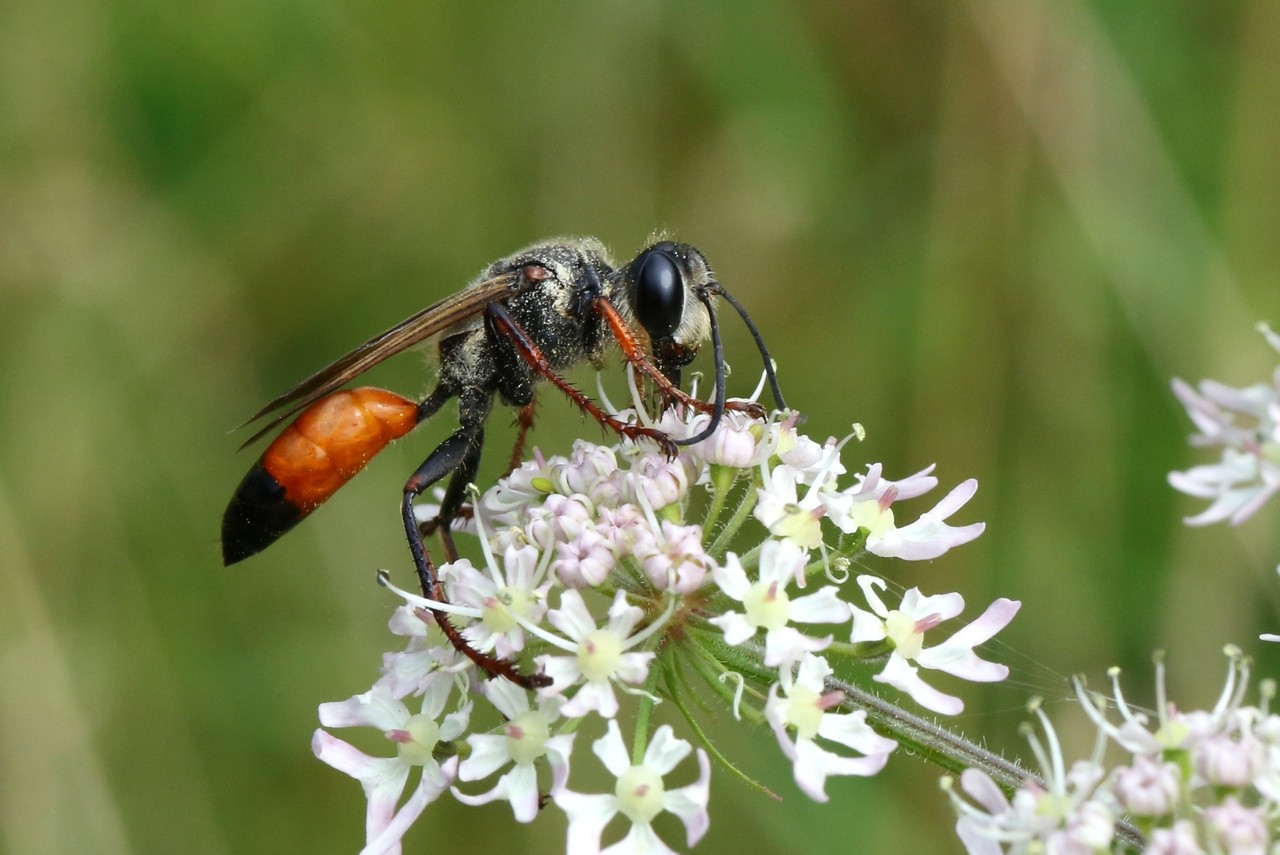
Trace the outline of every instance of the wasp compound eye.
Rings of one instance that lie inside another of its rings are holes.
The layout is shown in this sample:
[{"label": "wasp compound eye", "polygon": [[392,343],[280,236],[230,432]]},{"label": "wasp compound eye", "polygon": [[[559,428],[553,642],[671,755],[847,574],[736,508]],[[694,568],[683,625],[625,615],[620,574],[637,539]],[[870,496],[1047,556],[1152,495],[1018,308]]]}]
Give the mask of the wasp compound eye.
[{"label": "wasp compound eye", "polygon": [[639,260],[635,276],[635,287],[634,306],[637,319],[647,332],[655,339],[669,338],[680,325],[685,299],[683,278],[675,261],[668,253],[655,249],[647,253]]}]

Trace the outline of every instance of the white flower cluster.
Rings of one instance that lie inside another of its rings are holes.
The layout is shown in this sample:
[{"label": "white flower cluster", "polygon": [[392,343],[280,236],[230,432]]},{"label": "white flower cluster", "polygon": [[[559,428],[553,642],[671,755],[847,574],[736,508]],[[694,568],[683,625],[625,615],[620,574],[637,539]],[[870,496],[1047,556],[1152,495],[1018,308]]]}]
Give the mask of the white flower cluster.
[{"label": "white flower cluster", "polygon": [[[1270,383],[1261,383],[1243,388],[1234,388],[1213,380],[1201,381],[1198,392],[1179,378],[1172,381],[1173,389],[1198,431],[1189,438],[1192,445],[1200,447],[1220,447],[1223,453],[1219,462],[1169,473],[1169,483],[1180,492],[1212,501],[1204,511],[1185,520],[1188,525],[1206,525],[1226,520],[1235,525],[1249,518],[1280,488],[1280,367],[1276,367]],[[1263,323],[1258,329],[1274,349],[1280,352],[1280,337]]]},{"label": "white flower cluster", "polygon": [[[607,826],[620,814],[631,826],[613,851],[669,852],[652,828],[654,818],[667,811],[682,820],[690,847],[708,830],[709,754],[728,766],[687,705],[691,678],[702,679],[741,720],[771,727],[803,793],[824,802],[827,776],[875,774],[896,746],[827,685],[834,658],[878,668],[874,677],[937,713],[959,713],[961,701],[926,684],[921,667],[976,681],[1002,680],[1008,669],[981,659],[972,650],[1011,621],[1019,604],[999,599],[982,616],[932,647],[924,636],[964,609],[960,594],[925,596],[913,587],[896,606],[885,603],[886,582],[868,575],[857,578],[862,604],[851,603],[839,587],[851,560],[863,554],[929,560],[981,534],[982,523],[952,528],[946,521],[974,494],[976,482],[966,481],[914,522],[898,524],[896,502],[921,495],[937,485],[930,468],[898,482],[884,479],[878,464],[841,487],[843,442],[818,443],[796,432],[796,418],[765,422],[730,411],[712,436],[670,459],[644,446],[577,443],[568,457],[535,457],[475,501],[467,527],[479,537],[483,567],[462,559],[439,567],[448,605],[399,590],[406,603],[392,620],[392,631],[411,638],[407,648],[385,656],[382,675],[367,693],[319,708],[324,727],[369,726],[395,744],[395,757],[371,757],[321,729],[313,746],[319,758],[361,781],[368,797],[367,852],[398,852],[400,838],[429,802],[447,793],[467,805],[507,800],[517,821],[529,823],[548,802],[569,816],[568,852],[598,852]],[[594,730],[594,755],[617,780],[613,793],[586,795],[569,788],[575,738]],[[665,782],[696,749],[665,724],[650,733],[650,710],[662,699],[685,711],[698,743],[696,777],[679,787]],[[484,679],[476,654],[515,662],[542,685],[529,692],[506,679]],[[676,439],[693,436],[706,425],[706,414],[685,418],[670,410],[655,426]],[[445,610],[473,650],[466,656],[448,642],[430,613]],[[619,723],[620,698],[636,700],[635,730],[625,742]],[[750,548],[730,552],[746,526],[756,532]],[[419,781],[404,794],[414,767],[421,769]],[[484,791],[470,786],[497,777]]]},{"label": "white flower cluster", "polygon": [[[1235,649],[1229,649],[1230,669],[1222,694],[1211,711],[1181,712],[1165,698],[1163,663],[1157,662],[1158,711],[1150,715],[1130,707],[1121,692],[1116,671],[1112,670],[1113,698],[1089,698],[1077,682],[1077,693],[1099,732],[1093,756],[1067,767],[1049,719],[1037,708],[1046,742],[1031,736],[1031,746],[1042,767],[1044,781],[1028,781],[1009,799],[987,773],[972,768],[961,774],[958,793],[950,780],[943,781],[959,814],[957,831],[970,855],[1020,855],[1024,853],[1095,853],[1141,851],[1156,855],[1263,855],[1276,852],[1280,842],[1280,716],[1268,711],[1275,685],[1264,682],[1261,706],[1245,706],[1243,700],[1248,684],[1248,664]],[[1104,749],[1111,743],[1128,754],[1128,762],[1108,768],[1103,761]],[[1105,710],[1112,705],[1121,715],[1118,723],[1107,720]]]}]

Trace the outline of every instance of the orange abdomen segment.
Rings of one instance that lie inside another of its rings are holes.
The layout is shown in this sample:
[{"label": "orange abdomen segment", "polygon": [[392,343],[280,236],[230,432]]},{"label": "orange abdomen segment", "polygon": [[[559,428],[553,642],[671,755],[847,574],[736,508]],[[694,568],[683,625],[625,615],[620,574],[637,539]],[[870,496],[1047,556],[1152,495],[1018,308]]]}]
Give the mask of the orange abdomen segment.
[{"label": "orange abdomen segment", "polygon": [[369,460],[392,441],[406,434],[417,424],[418,410],[416,403],[393,393],[374,387],[336,392],[316,402],[297,417],[264,452],[262,463],[266,471],[284,488],[286,499],[304,515],[320,505],[366,465]]},{"label": "orange abdomen segment", "polygon": [[239,485],[224,514],[222,528],[224,563],[233,564],[266,548],[336,492],[387,444],[409,432],[420,420],[417,403],[385,390],[370,387],[335,392],[309,406],[273,441]]}]

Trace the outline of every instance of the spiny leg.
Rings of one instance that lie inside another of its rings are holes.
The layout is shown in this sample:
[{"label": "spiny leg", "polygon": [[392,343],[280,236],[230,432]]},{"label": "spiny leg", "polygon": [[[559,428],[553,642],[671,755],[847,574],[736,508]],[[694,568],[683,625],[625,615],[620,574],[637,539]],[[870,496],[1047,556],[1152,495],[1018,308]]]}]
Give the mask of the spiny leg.
[{"label": "spiny leg", "polygon": [[[638,339],[612,304],[605,296],[595,298],[593,309],[607,322],[614,337],[628,362],[648,376],[656,383],[667,400],[675,401],[703,413],[713,413],[718,409],[736,410],[745,412],[754,418],[765,418],[764,408],[756,402],[726,402],[721,405],[696,398],[683,391],[652,363]],[[722,356],[718,356],[717,373],[722,363]]]},{"label": "spiny leg", "polygon": [[656,442],[667,457],[674,458],[678,452],[676,444],[671,438],[661,431],[639,425],[623,422],[602,410],[596,403],[558,374],[525,330],[515,321],[501,304],[492,303],[485,308],[485,316],[492,329],[506,337],[511,342],[522,359],[540,376],[546,379],[558,388],[582,410],[602,425],[629,439],[645,438]]},{"label": "spiny leg", "polygon": [[[474,475],[483,441],[483,423],[491,404],[491,394],[477,388],[464,389],[460,396],[460,415],[462,426],[437,447],[407,481],[404,489],[401,512],[406,535],[424,596],[440,602],[447,602],[443,587],[425,546],[413,509],[413,500],[425,490],[447,475],[455,475],[446,494],[446,503],[460,476]],[[474,649],[442,610],[431,610],[435,620],[452,644],[478,667],[491,676],[501,676],[527,689],[548,685],[551,679],[543,675],[523,675],[511,661],[489,656]],[[464,494],[468,476],[456,491],[459,496]]]},{"label": "spiny leg", "polygon": [[535,419],[536,399],[532,399],[517,411],[516,422],[518,433],[504,477],[512,472],[520,466],[523,460],[528,432],[532,429]]}]

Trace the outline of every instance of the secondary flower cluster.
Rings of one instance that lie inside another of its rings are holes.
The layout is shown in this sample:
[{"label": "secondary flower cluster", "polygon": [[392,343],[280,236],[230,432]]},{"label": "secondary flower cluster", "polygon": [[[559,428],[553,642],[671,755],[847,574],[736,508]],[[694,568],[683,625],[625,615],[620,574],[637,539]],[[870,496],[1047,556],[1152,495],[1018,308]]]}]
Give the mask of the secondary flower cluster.
[{"label": "secondary flower cluster", "polygon": [[[1243,388],[1234,388],[1213,380],[1200,381],[1199,392],[1180,379],[1173,379],[1173,389],[1198,431],[1190,437],[1191,445],[1222,448],[1220,462],[1169,473],[1169,482],[1175,489],[1190,495],[1211,500],[1209,507],[1184,521],[1190,525],[1206,525],[1226,520],[1235,525],[1249,518],[1280,488],[1280,367],[1276,367],[1270,383],[1260,383]],[[1257,328],[1273,348],[1280,352],[1280,337],[1264,323]]]},{"label": "secondary flower cluster", "polygon": [[[669,459],[645,443],[608,446],[579,441],[567,457],[536,456],[475,500],[464,527],[478,536],[482,563],[460,559],[439,567],[449,605],[396,589],[405,601],[391,622],[392,632],[409,638],[407,648],[385,655],[381,676],[368,692],[319,708],[324,727],[374,727],[394,745],[393,756],[370,756],[321,729],[312,744],[320,759],[360,780],[368,797],[366,852],[391,852],[428,803],[448,793],[465,804],[508,801],[517,821],[529,822],[550,802],[569,817],[568,852],[596,852],[615,816],[630,824],[616,851],[669,851],[651,824],[664,811],[680,818],[690,847],[707,831],[711,760],[745,779],[698,722],[691,683],[705,682],[736,718],[772,729],[803,793],[822,802],[828,776],[876,774],[896,746],[827,683],[834,664],[861,663],[876,669],[873,679],[899,690],[935,713],[957,714],[962,702],[925,682],[921,668],[978,681],[1002,680],[1008,669],[980,659],[973,650],[1012,620],[1019,603],[998,599],[981,616],[931,647],[925,641],[965,607],[960,594],[924,595],[913,587],[895,604],[886,603],[887,582],[866,574],[842,591],[850,562],[862,554],[929,560],[981,534],[982,523],[953,527],[946,521],[973,496],[977,483],[967,480],[911,523],[898,522],[899,501],[923,495],[938,484],[930,468],[897,482],[884,477],[878,463],[846,480],[841,454],[849,439],[819,443],[798,433],[796,417],[766,422],[728,411],[714,435]],[[446,610],[474,651],[513,662],[545,684],[530,692],[502,678],[489,679],[444,637],[431,611]],[[611,793],[587,794],[571,788],[571,766],[593,762],[573,753],[583,739],[616,782]],[[685,716],[694,745],[666,725],[652,730],[649,716],[658,701],[671,702]],[[707,416],[668,412],[655,426],[677,440],[705,428]],[[626,739],[619,713],[623,699],[636,705]]]},{"label": "secondary flower cluster", "polygon": [[[1036,707],[1046,741],[1028,735],[1045,780],[1027,782],[1009,800],[986,773],[972,768],[961,774],[958,793],[950,780],[943,781],[959,814],[957,831],[970,855],[993,855],[1041,852],[1086,853],[1141,851],[1158,855],[1194,855],[1275,852],[1280,839],[1280,716],[1268,710],[1275,684],[1264,681],[1260,706],[1244,706],[1249,666],[1236,650],[1229,649],[1230,667],[1223,693],[1210,711],[1181,712],[1165,698],[1163,662],[1157,661],[1157,711],[1150,715],[1130,707],[1122,694],[1116,672],[1112,670],[1113,696],[1108,700],[1088,696],[1077,682],[1077,693],[1099,732],[1094,755],[1067,768],[1051,723]],[[1129,762],[1108,768],[1103,761],[1103,749],[1112,743],[1128,754]],[[1109,721],[1104,710],[1110,705],[1120,712],[1120,722]]]}]

